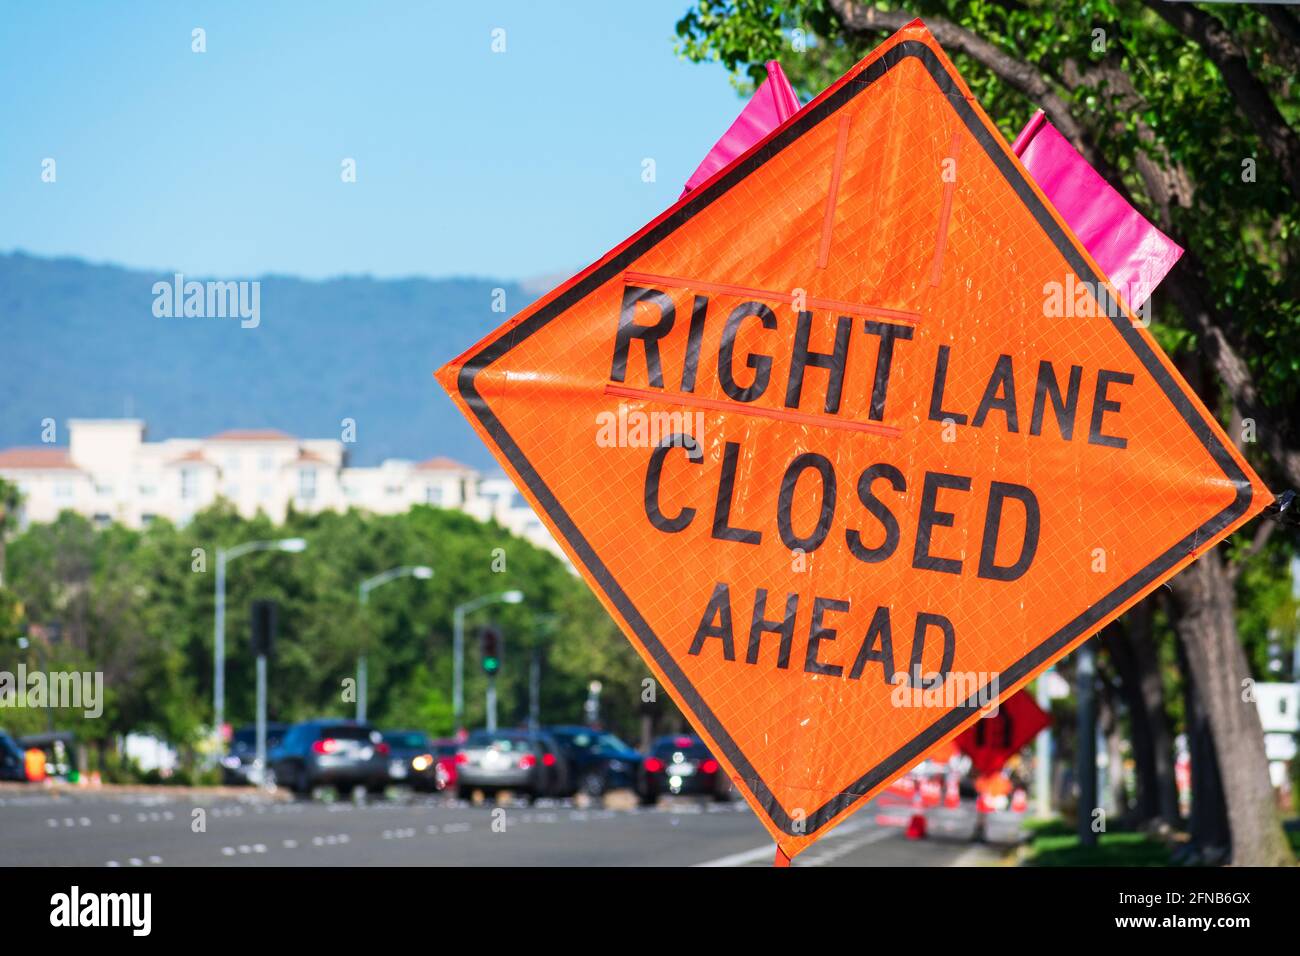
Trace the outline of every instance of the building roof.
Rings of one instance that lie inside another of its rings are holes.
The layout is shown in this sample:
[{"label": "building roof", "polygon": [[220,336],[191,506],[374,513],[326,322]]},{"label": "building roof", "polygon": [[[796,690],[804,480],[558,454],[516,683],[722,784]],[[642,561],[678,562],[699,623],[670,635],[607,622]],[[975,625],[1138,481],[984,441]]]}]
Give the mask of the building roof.
[{"label": "building roof", "polygon": [[304,464],[321,464],[328,465],[332,464],[328,459],[307,450],[300,450],[299,454],[296,460],[286,462],[283,467],[292,467]]},{"label": "building roof", "polygon": [[414,470],[423,471],[452,471],[466,473],[474,473],[474,469],[470,467],[445,456],[438,456],[416,464]]},{"label": "building roof", "polygon": [[236,429],[219,432],[208,437],[205,441],[256,442],[296,442],[297,438],[282,431],[274,429]]},{"label": "building roof", "polygon": [[193,450],[182,455],[167,462],[167,466],[190,464],[199,464],[211,467],[216,467],[213,463],[206,458],[200,450]]},{"label": "building roof", "polygon": [[0,450],[0,470],[17,469],[44,470],[80,470],[71,461],[67,448],[39,447],[18,447]]}]

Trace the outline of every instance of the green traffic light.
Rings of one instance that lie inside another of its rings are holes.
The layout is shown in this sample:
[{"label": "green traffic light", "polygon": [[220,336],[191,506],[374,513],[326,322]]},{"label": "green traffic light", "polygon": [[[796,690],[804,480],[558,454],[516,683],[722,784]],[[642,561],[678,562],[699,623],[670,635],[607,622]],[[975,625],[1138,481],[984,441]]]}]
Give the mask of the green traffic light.
[{"label": "green traffic light", "polygon": [[483,662],[483,667],[486,673],[495,673],[499,668],[499,661],[495,658],[485,658]]}]

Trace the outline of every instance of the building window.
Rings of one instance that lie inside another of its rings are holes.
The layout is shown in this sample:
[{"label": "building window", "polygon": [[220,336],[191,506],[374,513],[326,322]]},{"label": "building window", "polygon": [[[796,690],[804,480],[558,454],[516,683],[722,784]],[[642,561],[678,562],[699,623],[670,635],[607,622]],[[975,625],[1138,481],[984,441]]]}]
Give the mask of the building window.
[{"label": "building window", "polygon": [[143,527],[148,527],[154,523],[157,519],[156,515],[152,513],[143,513],[141,516],[141,523]]},{"label": "building window", "polygon": [[96,528],[100,529],[104,529],[110,526],[112,522],[111,516],[106,513],[95,513],[93,517],[93,522]]},{"label": "building window", "polygon": [[112,495],[113,489],[111,485],[96,485],[96,494],[102,497],[108,497]]},{"label": "building window", "polygon": [[317,486],[317,474],[316,469],[312,468],[299,470],[299,497],[304,500],[314,500],[316,496]]},{"label": "building window", "polygon": [[443,487],[439,485],[429,484],[425,488],[425,503],[431,505],[442,506],[444,500]]},{"label": "building window", "polygon": [[193,469],[186,468],[181,470],[180,475],[180,495],[182,499],[191,499],[197,496],[197,475]]},{"label": "building window", "polygon": [[150,484],[143,484],[139,486],[139,494],[143,497],[152,497],[156,492],[156,488]]},{"label": "building window", "polygon": [[64,499],[71,498],[73,494],[73,490],[71,485],[66,483],[57,483],[54,489],[54,497]]},{"label": "building window", "polygon": [[239,471],[240,459],[238,455],[231,455],[226,457],[226,470],[229,472],[235,472]]},{"label": "building window", "polygon": [[262,472],[271,472],[274,468],[274,459],[269,455],[264,455],[260,458],[259,465]]}]

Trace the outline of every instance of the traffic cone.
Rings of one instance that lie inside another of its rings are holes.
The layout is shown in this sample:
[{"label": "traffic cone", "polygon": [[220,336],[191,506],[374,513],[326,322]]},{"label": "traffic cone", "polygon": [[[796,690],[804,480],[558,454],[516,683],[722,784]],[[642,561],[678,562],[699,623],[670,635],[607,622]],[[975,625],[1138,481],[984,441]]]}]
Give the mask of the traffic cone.
[{"label": "traffic cone", "polygon": [[960,793],[957,778],[953,777],[948,780],[944,797],[944,806],[948,809],[958,809],[960,805]]},{"label": "traffic cone", "polygon": [[1026,812],[1028,807],[1027,796],[1025,789],[1021,788],[1015,790],[1012,797],[1010,807],[1013,812],[1020,813]]},{"label": "traffic cone", "polygon": [[926,835],[926,817],[919,798],[913,802],[912,814],[905,833],[906,838],[910,840],[923,839]]}]

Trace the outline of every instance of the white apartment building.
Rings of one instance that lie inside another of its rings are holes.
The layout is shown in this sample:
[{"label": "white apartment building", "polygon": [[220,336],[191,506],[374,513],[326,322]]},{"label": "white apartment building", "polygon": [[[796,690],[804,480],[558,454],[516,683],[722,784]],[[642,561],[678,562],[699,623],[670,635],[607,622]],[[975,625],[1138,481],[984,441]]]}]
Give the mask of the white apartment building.
[{"label": "white apartment building", "polygon": [[493,478],[443,456],[420,462],[390,459],[375,467],[348,467],[344,443],[334,439],[300,439],[276,430],[230,430],[201,439],[181,438],[147,442],[145,422],[137,419],[75,419],[68,422],[69,446],[48,445],[0,450],[0,476],[17,485],[23,494],[19,524],[52,522],[64,509],[78,512],[102,527],[114,522],[138,529],[161,517],[181,526],[220,497],[230,501],[241,515],[251,518],[260,511],[280,523],[290,509],[305,513],[356,508],[382,514],[402,513],[417,504],[459,509],[483,521],[494,519],[512,532],[555,553],[562,554],[551,535],[504,475]]}]

